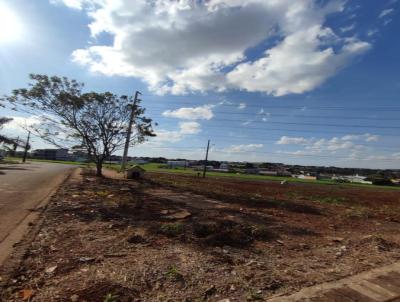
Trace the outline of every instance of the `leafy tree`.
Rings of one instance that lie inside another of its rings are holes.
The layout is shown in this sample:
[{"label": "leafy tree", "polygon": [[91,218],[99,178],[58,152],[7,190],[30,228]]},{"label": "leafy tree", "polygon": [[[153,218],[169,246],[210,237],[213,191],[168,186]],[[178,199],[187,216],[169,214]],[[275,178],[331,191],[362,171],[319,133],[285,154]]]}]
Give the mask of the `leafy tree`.
[{"label": "leafy tree", "polygon": [[[14,139],[11,138],[4,135],[0,134],[0,144],[2,144],[11,145],[15,143]],[[0,131],[4,126],[4,125],[12,120],[11,118],[1,117],[0,118]]]},{"label": "leafy tree", "polygon": [[83,93],[83,84],[65,77],[31,74],[29,88],[17,89],[3,99],[14,105],[16,110],[21,110],[37,116],[41,122],[32,126],[32,131],[46,141],[58,147],[79,148],[86,151],[90,160],[96,163],[97,176],[101,176],[104,161],[116,151],[122,149],[125,143],[128,122],[133,111],[133,117],[132,134],[130,142],[131,146],[144,142],[147,137],[155,136],[152,126],[152,120],[144,116],[145,109],[140,106],[140,100],[134,105],[131,97],[125,96],[118,96],[109,92],[101,93]]}]

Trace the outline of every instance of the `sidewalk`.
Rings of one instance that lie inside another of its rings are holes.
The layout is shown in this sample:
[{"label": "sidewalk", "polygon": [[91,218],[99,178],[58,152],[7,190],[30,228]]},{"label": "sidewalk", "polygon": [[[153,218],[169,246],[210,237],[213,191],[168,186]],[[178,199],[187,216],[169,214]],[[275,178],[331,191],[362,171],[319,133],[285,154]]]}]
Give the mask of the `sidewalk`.
[{"label": "sidewalk", "polygon": [[303,289],[297,293],[290,296],[282,297],[277,297],[267,300],[270,302],[304,302],[308,301],[329,302],[400,302],[400,263],[397,263],[366,272],[347,278],[338,281],[326,283]]}]

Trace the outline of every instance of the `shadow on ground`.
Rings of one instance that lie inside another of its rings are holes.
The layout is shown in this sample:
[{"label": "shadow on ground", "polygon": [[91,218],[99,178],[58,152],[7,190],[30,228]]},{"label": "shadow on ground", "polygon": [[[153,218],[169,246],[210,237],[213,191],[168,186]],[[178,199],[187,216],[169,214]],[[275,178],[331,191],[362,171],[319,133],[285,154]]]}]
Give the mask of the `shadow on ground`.
[{"label": "shadow on ground", "polygon": [[[207,197],[191,193],[184,194],[166,189],[162,192],[156,190],[161,189],[159,184],[146,180],[139,182],[130,182],[122,180],[107,179],[85,178],[82,184],[76,184],[74,188],[76,202],[67,204],[63,203],[52,209],[60,214],[68,213],[82,221],[88,222],[96,220],[109,222],[117,226],[124,227],[129,225],[145,229],[148,237],[163,235],[183,242],[194,243],[201,245],[245,247],[250,245],[254,240],[265,241],[276,240],[285,235],[296,236],[317,236],[314,231],[285,224],[272,215],[266,213],[259,209],[274,209],[320,215],[319,210],[308,205],[296,205],[287,203],[264,200],[246,202],[242,200],[227,201],[211,200]],[[246,211],[241,206],[246,204]]]}]

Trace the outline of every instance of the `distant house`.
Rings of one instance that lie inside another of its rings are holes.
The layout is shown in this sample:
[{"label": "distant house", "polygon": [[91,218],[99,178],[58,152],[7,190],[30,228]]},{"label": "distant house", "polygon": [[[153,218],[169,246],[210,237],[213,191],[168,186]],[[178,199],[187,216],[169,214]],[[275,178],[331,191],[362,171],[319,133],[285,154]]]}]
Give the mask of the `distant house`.
[{"label": "distant house", "polygon": [[68,149],[38,149],[33,151],[33,157],[38,159],[51,160],[58,160],[65,161],[69,159]]},{"label": "distant house", "polygon": [[259,173],[260,175],[271,176],[277,176],[278,172],[276,171],[264,170],[260,170]]},{"label": "distant house", "polygon": [[331,178],[338,181],[341,181],[353,183],[368,184],[372,184],[372,181],[368,181],[364,179],[368,178],[364,176],[360,176],[357,174],[358,175],[346,176],[335,176]]},{"label": "distant house", "polygon": [[330,180],[332,179],[332,175],[330,174],[318,174],[317,177],[318,180]]},{"label": "distant house", "polygon": [[400,179],[391,179],[392,183],[397,184],[395,185],[400,185]]},{"label": "distant house", "polygon": [[229,168],[229,164],[225,163],[221,163],[219,167],[219,169],[225,170],[229,170],[230,166]]},{"label": "distant house", "polygon": [[87,152],[82,150],[76,150],[71,153],[73,154],[69,154],[69,156],[70,160],[78,162],[85,162],[89,160],[89,156]]},{"label": "distant house", "polygon": [[208,169],[207,167],[207,170],[209,170],[213,172],[218,172],[227,173],[230,171],[227,169],[218,169],[212,168],[214,169]]},{"label": "distant house", "polygon": [[347,178],[350,182],[355,183],[368,184],[372,184],[372,181],[368,181],[364,180],[368,177],[363,176],[359,176],[358,174],[353,176],[348,176]]},{"label": "distant house", "polygon": [[296,175],[292,176],[295,177],[299,179],[310,180],[317,180],[317,177],[315,176],[300,174],[302,175]]},{"label": "distant house", "polygon": [[260,172],[258,168],[246,168],[245,170],[244,168],[244,173],[249,174],[259,174],[259,172]]},{"label": "distant house", "polygon": [[167,164],[168,168],[174,168],[185,167],[183,168],[187,167],[187,161],[168,161]]},{"label": "distant house", "polygon": [[284,177],[290,177],[292,176],[290,172],[285,170],[283,170],[281,169],[277,171],[277,176]]}]

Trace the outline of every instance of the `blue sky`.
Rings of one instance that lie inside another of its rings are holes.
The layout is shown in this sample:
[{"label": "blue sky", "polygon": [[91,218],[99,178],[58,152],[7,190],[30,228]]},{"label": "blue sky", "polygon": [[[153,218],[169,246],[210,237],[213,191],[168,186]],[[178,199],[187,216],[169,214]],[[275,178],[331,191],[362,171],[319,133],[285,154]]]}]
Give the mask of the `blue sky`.
[{"label": "blue sky", "polygon": [[[130,155],[175,157],[201,159],[208,139],[212,142],[210,159],[279,162],[298,164],[348,166],[382,168],[400,168],[399,100],[400,86],[399,2],[393,0],[349,1],[285,0],[279,1],[265,0],[155,1],[139,0],[134,2],[126,0],[70,0],[10,1],[0,0],[0,65],[0,94],[8,94],[13,89],[27,86],[29,72],[63,75],[85,82],[87,90],[110,91],[119,94],[132,94],[139,89],[148,115],[160,124],[157,128],[158,137],[139,147],[131,149]],[[24,136],[20,124],[37,122],[37,118],[2,109],[0,114],[16,118],[3,132]],[[44,147],[43,143],[35,137],[33,147]]]}]

